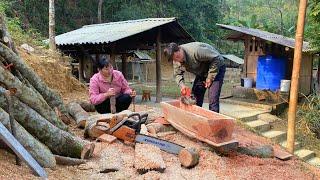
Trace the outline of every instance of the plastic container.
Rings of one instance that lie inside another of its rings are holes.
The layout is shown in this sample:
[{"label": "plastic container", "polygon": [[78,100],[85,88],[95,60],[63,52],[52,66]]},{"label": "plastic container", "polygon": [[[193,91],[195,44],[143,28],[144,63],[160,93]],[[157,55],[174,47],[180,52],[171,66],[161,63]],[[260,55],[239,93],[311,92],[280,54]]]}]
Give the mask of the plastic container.
[{"label": "plastic container", "polygon": [[280,91],[283,92],[289,92],[291,83],[291,80],[281,80],[280,87]]},{"label": "plastic container", "polygon": [[243,78],[243,87],[248,88],[252,88],[253,84],[253,79],[251,78]]},{"label": "plastic container", "polygon": [[259,56],[257,66],[257,71],[256,88],[262,90],[268,90],[275,91],[280,89],[280,84],[281,80],[285,78],[287,61],[283,58],[279,58],[271,55],[268,55],[264,56]]}]

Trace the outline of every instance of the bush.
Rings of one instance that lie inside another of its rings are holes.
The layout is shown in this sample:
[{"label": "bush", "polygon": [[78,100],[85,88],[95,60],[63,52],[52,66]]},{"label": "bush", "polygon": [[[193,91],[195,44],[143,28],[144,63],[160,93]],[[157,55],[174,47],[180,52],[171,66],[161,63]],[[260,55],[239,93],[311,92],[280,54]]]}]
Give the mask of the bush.
[{"label": "bush", "polygon": [[314,94],[306,98],[306,102],[299,108],[298,112],[298,116],[304,121],[306,121],[308,128],[315,134],[318,139],[320,139],[320,95],[318,94]]}]

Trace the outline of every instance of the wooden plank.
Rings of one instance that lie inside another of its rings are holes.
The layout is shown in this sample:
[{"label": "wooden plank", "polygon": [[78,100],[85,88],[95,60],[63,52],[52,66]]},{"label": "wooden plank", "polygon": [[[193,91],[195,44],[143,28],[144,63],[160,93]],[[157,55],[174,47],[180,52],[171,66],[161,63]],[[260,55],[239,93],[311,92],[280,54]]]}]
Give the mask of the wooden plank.
[{"label": "wooden plank", "polygon": [[45,171],[37,162],[28,152],[10,133],[2,123],[0,123],[0,137],[15,153],[20,159],[24,160],[27,164],[37,175],[41,177],[46,178],[48,177]]}]

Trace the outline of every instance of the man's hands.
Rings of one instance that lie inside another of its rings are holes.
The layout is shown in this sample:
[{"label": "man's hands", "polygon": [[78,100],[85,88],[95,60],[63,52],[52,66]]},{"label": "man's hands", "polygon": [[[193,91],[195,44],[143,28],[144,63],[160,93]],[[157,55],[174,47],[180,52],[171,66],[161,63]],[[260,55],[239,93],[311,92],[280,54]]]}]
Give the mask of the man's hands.
[{"label": "man's hands", "polygon": [[114,88],[109,88],[107,92],[105,93],[104,94],[106,98],[110,97],[115,95],[115,92]]},{"label": "man's hands", "polygon": [[210,79],[206,79],[205,83],[204,81],[205,87],[205,88],[209,88],[211,86],[212,82],[212,80]]},{"label": "man's hands", "polygon": [[191,90],[188,86],[182,85],[180,86],[181,90],[181,95],[184,96],[190,96],[191,94]]}]

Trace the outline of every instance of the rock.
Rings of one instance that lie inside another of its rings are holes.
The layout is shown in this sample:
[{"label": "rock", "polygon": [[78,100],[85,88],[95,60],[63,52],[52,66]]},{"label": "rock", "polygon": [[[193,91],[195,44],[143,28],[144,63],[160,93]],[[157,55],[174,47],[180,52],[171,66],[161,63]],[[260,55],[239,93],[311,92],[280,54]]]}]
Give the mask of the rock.
[{"label": "rock", "polygon": [[25,43],[20,46],[20,47],[26,51],[28,53],[34,52],[34,48],[29,45]]}]

